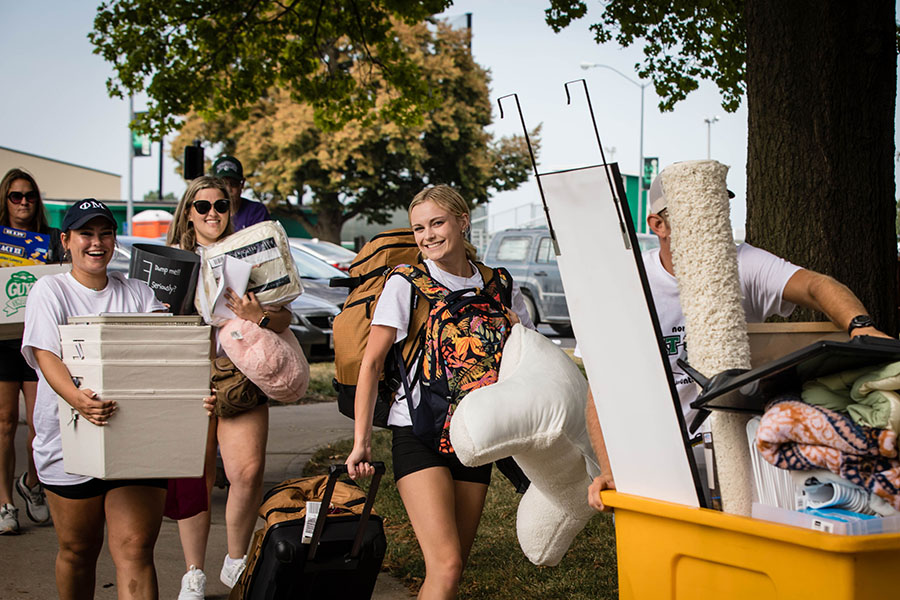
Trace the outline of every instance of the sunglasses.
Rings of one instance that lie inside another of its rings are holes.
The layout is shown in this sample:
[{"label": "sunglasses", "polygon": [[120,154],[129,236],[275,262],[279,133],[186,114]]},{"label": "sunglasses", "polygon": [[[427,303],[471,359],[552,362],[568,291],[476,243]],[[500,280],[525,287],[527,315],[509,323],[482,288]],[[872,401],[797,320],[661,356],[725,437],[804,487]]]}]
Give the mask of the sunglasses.
[{"label": "sunglasses", "polygon": [[30,203],[36,203],[39,198],[38,192],[34,191],[30,191],[25,193],[19,192],[9,192],[7,196],[8,200],[15,204],[20,204],[24,200]]},{"label": "sunglasses", "polygon": [[222,214],[228,213],[230,208],[230,201],[226,199],[220,199],[212,203],[206,200],[201,200],[195,201],[191,204],[198,214],[205,215],[209,212],[211,208],[214,208],[217,213]]}]

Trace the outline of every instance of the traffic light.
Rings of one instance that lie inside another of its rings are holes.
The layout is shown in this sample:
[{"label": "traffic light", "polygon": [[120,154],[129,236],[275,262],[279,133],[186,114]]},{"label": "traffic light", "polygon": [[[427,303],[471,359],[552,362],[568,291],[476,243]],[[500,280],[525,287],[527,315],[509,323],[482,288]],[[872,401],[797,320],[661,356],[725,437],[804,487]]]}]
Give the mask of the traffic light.
[{"label": "traffic light", "polygon": [[[133,130],[131,132],[133,155],[135,157],[151,156],[151,142],[149,134],[140,134]],[[135,120],[136,118],[145,113],[134,113]]]},{"label": "traffic light", "polygon": [[189,181],[204,174],[204,150],[197,139],[193,145],[186,146],[184,152],[184,178]]}]

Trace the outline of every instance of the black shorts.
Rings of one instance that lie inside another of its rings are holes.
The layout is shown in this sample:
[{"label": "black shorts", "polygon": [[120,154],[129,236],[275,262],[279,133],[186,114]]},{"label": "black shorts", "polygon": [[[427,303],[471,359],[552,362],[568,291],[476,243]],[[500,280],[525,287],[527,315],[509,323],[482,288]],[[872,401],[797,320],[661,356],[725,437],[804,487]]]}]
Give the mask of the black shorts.
[{"label": "black shorts", "polygon": [[38,379],[36,372],[28,366],[21,352],[22,339],[16,339],[14,340],[0,340],[0,381],[21,382],[25,381],[36,382]]},{"label": "black shorts", "polygon": [[393,431],[392,446],[393,470],[395,482],[406,475],[431,467],[445,467],[449,469],[453,480],[477,483],[488,485],[491,479],[492,463],[478,467],[468,467],[462,464],[455,454],[443,454],[430,447],[413,433],[411,426],[401,427],[393,426],[389,428]]},{"label": "black shorts", "polygon": [[69,499],[87,499],[105,495],[109,491],[116,488],[131,486],[146,486],[167,489],[168,485],[168,479],[132,479],[104,480],[95,478],[83,483],[72,485],[59,485],[43,484],[44,489],[48,490],[57,495]]}]

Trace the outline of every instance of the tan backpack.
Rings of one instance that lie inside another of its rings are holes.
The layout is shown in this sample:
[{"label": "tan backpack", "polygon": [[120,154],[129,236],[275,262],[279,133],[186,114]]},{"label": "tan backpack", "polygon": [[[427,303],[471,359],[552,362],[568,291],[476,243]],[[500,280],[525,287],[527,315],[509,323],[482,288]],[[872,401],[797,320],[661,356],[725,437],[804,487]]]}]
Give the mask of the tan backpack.
[{"label": "tan backpack", "polygon": [[[336,278],[331,281],[332,287],[349,287],[350,291],[340,314],[335,317],[333,325],[335,368],[334,386],[338,394],[338,406],[341,413],[353,419],[356,385],[361,361],[367,345],[375,305],[394,266],[401,264],[416,264],[420,262],[419,252],[411,228],[385,231],[375,236],[361,248],[349,270],[350,278]],[[401,385],[396,367],[396,352],[392,351],[386,363],[376,402],[374,421],[375,426],[385,427],[394,392]],[[411,330],[399,349],[405,365],[410,366],[417,351],[421,332]],[[416,294],[411,294],[411,322],[423,328],[428,312],[428,302],[418,302]]]}]

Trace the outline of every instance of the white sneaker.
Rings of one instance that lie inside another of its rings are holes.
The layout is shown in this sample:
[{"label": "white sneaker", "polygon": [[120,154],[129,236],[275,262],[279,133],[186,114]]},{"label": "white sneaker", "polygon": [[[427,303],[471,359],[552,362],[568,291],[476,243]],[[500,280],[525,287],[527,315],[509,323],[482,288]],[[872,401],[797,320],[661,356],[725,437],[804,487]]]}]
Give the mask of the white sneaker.
[{"label": "white sneaker", "polygon": [[26,483],[27,473],[23,472],[21,476],[17,478],[15,486],[17,493],[26,501],[26,513],[31,521],[40,524],[49,521],[50,515],[42,485],[39,481],[34,488],[29,488]]},{"label": "white sneaker", "polygon": [[246,566],[246,554],[240,559],[230,559],[227,553],[222,568],[220,575],[221,582],[229,588],[233,588],[239,579]]},{"label": "white sneaker", "polygon": [[206,577],[203,571],[191,565],[189,570],[182,578],[181,589],[177,600],[203,600],[205,597]]},{"label": "white sneaker", "polygon": [[2,504],[0,507],[0,535],[9,534],[15,535],[19,533],[18,512],[17,508],[10,504]]}]

